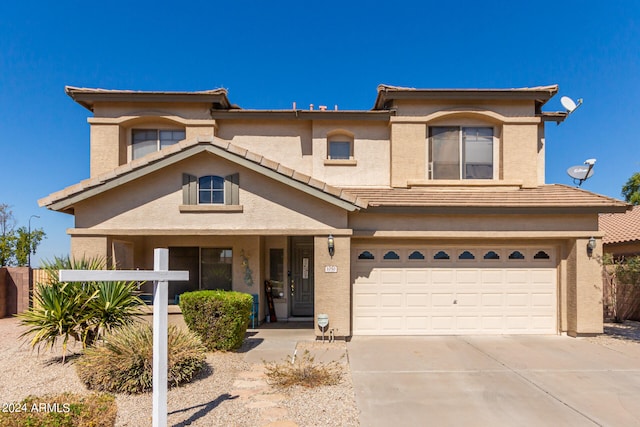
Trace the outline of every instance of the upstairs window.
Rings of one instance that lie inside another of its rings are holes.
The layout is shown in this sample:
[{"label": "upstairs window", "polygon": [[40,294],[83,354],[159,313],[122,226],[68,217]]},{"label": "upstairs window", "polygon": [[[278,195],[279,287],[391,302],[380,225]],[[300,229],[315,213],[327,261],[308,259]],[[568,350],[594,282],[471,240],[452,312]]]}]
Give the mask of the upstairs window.
[{"label": "upstairs window", "polygon": [[472,179],[493,179],[493,128],[489,127],[430,127],[429,132],[428,150],[429,162],[429,178],[435,180],[440,179],[449,180]]},{"label": "upstairs window", "polygon": [[185,130],[179,130],[140,129],[132,129],[132,159],[137,159],[153,152],[158,151],[168,146],[185,139]]},{"label": "upstairs window", "polygon": [[354,139],[353,135],[346,131],[339,130],[331,132],[327,135],[327,158],[330,160],[346,160],[353,159],[353,145]]}]

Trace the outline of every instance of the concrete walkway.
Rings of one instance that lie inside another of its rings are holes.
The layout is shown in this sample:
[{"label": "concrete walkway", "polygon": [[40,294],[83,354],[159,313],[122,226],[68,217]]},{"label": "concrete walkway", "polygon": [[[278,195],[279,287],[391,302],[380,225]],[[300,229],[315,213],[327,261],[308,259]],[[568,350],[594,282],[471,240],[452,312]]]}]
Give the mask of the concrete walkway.
[{"label": "concrete walkway", "polygon": [[369,427],[394,425],[401,426],[534,426],[627,426],[640,425],[640,345],[632,344],[622,347],[607,347],[580,339],[556,336],[450,337],[355,337],[347,346],[361,425]]}]

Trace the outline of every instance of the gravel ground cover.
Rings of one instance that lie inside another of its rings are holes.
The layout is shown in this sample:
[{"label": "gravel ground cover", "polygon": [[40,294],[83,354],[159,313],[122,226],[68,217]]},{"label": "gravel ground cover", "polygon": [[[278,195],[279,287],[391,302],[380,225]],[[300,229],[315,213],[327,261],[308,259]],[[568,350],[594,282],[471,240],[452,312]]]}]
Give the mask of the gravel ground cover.
[{"label": "gravel ground cover", "polygon": [[[358,414],[351,380],[346,359],[341,362],[345,369],[344,379],[339,385],[314,388],[296,387],[285,391],[275,390],[265,382],[264,364],[250,364],[245,362],[242,350],[237,353],[208,353],[206,367],[193,382],[178,388],[170,389],[168,393],[168,425],[177,427],[188,426],[266,426],[270,427],[319,426],[358,426]],[[59,347],[55,352],[34,352],[19,336],[24,330],[14,318],[0,319],[0,403],[18,402],[29,395],[41,395],[65,392],[88,392],[77,376],[72,362],[81,348],[70,348],[71,355],[65,364],[61,363]],[[151,427],[152,395],[148,393],[140,395],[117,395],[118,415],[116,426]],[[346,353],[346,343],[338,342],[331,345],[343,347]],[[302,349],[314,343],[299,343]]]},{"label": "gravel ground cover", "polygon": [[[249,364],[244,359],[244,347],[239,353],[208,353],[206,367],[192,383],[170,390],[168,396],[168,425],[177,427],[188,426],[257,426],[261,427],[358,426],[358,416],[347,358],[341,361],[346,373],[340,385],[311,389],[296,387],[285,391],[275,390],[266,383],[263,364]],[[0,320],[0,404],[19,401],[28,396],[54,393],[87,391],[76,375],[73,361],[80,351],[79,347],[71,347],[67,363],[62,364],[59,347],[53,352],[34,352],[19,336],[24,330],[13,317]],[[152,394],[137,395],[117,395],[118,415],[116,426],[142,427],[151,425]],[[623,324],[605,323],[605,334],[585,339],[598,344],[618,348],[640,344],[640,322],[628,321]],[[299,354],[306,349],[318,348],[319,343],[301,342],[298,346]],[[343,341],[330,344],[346,352],[346,345]]]}]

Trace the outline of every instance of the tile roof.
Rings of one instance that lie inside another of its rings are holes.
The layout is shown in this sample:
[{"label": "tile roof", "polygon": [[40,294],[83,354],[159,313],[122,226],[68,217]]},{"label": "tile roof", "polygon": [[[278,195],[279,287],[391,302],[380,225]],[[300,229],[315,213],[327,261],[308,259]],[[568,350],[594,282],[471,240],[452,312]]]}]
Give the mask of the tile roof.
[{"label": "tile roof", "polygon": [[605,233],[603,240],[604,244],[618,243],[636,241],[640,241],[640,206],[636,206],[624,213],[606,214],[599,215],[599,229]]},{"label": "tile roof", "polygon": [[39,206],[55,210],[67,210],[76,202],[116,187],[153,171],[173,161],[179,161],[203,151],[207,151],[220,155],[229,160],[249,166],[253,169],[264,174],[268,173],[284,182],[295,186],[311,194],[328,196],[328,200],[350,204],[354,209],[366,207],[366,202],[357,196],[347,191],[327,184],[312,177],[289,168],[279,163],[217,138],[206,138],[200,137],[192,140],[185,140],[118,167],[111,171],[82,181],[50,195],[39,200]]},{"label": "tile roof", "polygon": [[439,100],[446,99],[510,99],[535,100],[539,108],[558,92],[558,85],[552,85],[531,87],[498,89],[483,89],[479,88],[463,89],[424,89],[418,88],[402,87],[380,84],[377,89],[378,93],[373,109],[375,110],[387,108],[387,102],[395,99],[435,99]]},{"label": "tile roof", "polygon": [[517,187],[497,188],[486,187],[478,188],[421,187],[407,188],[349,188],[348,191],[354,195],[367,201],[369,208],[382,207],[388,208],[401,207],[428,208],[478,208],[549,209],[558,208],[578,211],[586,209],[598,212],[622,212],[629,206],[622,201],[564,185],[554,184],[531,188],[521,188]]}]

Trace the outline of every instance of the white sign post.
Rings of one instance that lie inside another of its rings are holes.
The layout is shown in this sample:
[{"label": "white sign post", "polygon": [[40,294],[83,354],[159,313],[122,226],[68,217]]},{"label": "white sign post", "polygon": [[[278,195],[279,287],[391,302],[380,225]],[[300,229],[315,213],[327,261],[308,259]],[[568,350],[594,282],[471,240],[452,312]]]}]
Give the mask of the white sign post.
[{"label": "white sign post", "polygon": [[168,356],[168,281],[187,281],[189,277],[189,271],[168,271],[168,249],[156,248],[154,252],[154,271],[126,270],[59,270],[59,280],[68,282],[77,281],[154,281],[153,346],[153,427],[167,427],[167,404]]}]

